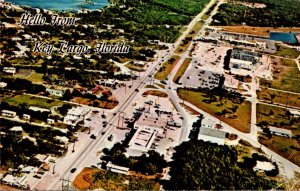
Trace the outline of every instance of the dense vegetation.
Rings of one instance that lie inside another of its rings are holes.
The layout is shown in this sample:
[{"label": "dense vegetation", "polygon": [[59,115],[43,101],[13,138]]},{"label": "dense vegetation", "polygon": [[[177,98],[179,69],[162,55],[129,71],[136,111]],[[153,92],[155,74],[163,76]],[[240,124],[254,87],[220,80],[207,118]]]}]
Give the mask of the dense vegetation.
[{"label": "dense vegetation", "polygon": [[247,170],[237,166],[237,151],[231,147],[225,146],[221,146],[197,140],[193,141],[185,142],[175,148],[175,153],[173,156],[174,161],[170,163],[171,167],[170,173],[171,179],[165,183],[164,188],[170,190],[203,190],[201,189],[209,190],[213,189],[214,190],[262,190],[270,189],[276,186],[275,183],[257,175],[252,169]]},{"label": "dense vegetation", "polygon": [[300,26],[300,1],[298,0],[247,0],[247,2],[252,3],[256,2],[259,3],[263,3],[267,6],[263,8],[255,8],[243,5],[239,3],[229,4],[222,4],[219,8],[219,12],[213,18],[214,20],[213,24],[222,25],[239,25],[245,22],[248,26],[275,27],[293,27]]},{"label": "dense vegetation", "polygon": [[161,173],[163,168],[167,167],[167,163],[164,159],[164,156],[153,150],[148,151],[147,155],[145,154],[142,155],[137,157],[129,157],[129,158],[125,156],[126,149],[120,143],[116,143],[113,147],[111,150],[105,149],[102,151],[107,155],[102,158],[102,160],[110,161],[114,164],[122,166],[129,167],[130,169],[140,173],[152,175],[157,173]]}]

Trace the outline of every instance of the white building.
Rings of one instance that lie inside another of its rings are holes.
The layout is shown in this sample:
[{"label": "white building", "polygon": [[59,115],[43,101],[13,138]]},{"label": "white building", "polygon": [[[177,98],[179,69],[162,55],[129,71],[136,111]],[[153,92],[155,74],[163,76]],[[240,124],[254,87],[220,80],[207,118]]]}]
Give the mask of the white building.
[{"label": "white building", "polygon": [[16,68],[12,67],[4,67],[3,70],[4,73],[14,75],[16,72]]},{"label": "white building", "polygon": [[3,116],[12,118],[16,116],[16,112],[7,110],[2,110],[1,113],[2,117]]},{"label": "white building", "polygon": [[201,124],[201,128],[204,127],[204,128],[208,128],[213,129],[216,124],[216,122],[208,118],[204,118],[203,120],[202,118]]},{"label": "white building", "polygon": [[202,140],[206,142],[216,143],[220,145],[224,145],[225,144],[226,132],[214,129],[207,128],[203,127],[201,127],[200,130],[198,137],[198,140]]},{"label": "white building", "polygon": [[290,130],[285,129],[281,128],[278,128],[273,126],[269,126],[270,132],[273,134],[281,136],[285,136],[291,138],[292,136],[292,131]]},{"label": "white building", "polygon": [[63,136],[55,136],[54,139],[59,141],[60,142],[64,144],[67,144],[69,140],[67,137]]},{"label": "white building", "polygon": [[112,163],[110,160],[106,166],[108,171],[109,170],[113,172],[127,175],[129,174],[129,168],[115,165],[113,164]]},{"label": "white building", "polygon": [[151,147],[154,141],[154,139],[160,135],[162,135],[164,131],[163,129],[158,127],[144,126],[140,126],[137,130],[132,138],[129,143],[129,147],[138,150],[147,152]]},{"label": "white building", "polygon": [[38,107],[32,106],[31,107],[30,105],[29,110],[36,111],[45,112],[49,112],[50,114],[50,110],[48,109]]},{"label": "white building", "polygon": [[79,121],[84,120],[84,118],[91,110],[91,109],[84,107],[74,107],[70,109],[67,114],[64,118],[64,123],[66,124],[75,126]]},{"label": "white building", "polygon": [[295,117],[300,117],[300,111],[291,109],[288,111]]},{"label": "white building", "polygon": [[3,82],[0,82],[0,87],[1,89],[7,87],[7,83]]},{"label": "white building", "polygon": [[55,120],[50,118],[48,118],[47,121],[48,124],[54,124],[55,122]]},{"label": "white building", "polygon": [[52,95],[59,97],[62,97],[64,95],[65,91],[63,90],[59,90],[47,88],[46,91],[47,92]]},{"label": "white building", "polygon": [[27,114],[23,114],[23,118],[29,120],[31,119],[31,116]]},{"label": "white building", "polygon": [[23,189],[29,189],[28,181],[28,177],[26,175],[21,177],[17,177],[10,174],[8,174],[0,181],[4,184]]}]

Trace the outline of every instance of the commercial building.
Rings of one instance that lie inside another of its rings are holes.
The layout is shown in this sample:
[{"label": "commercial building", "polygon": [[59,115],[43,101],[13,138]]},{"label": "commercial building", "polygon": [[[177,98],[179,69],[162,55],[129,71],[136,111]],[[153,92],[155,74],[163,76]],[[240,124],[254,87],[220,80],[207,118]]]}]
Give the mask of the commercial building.
[{"label": "commercial building", "polygon": [[84,107],[74,107],[70,109],[67,113],[67,114],[64,118],[64,123],[70,125],[74,126],[80,121],[84,120],[84,118],[91,110],[91,109]]},{"label": "commercial building", "polygon": [[202,140],[207,142],[216,143],[220,145],[224,145],[225,144],[226,132],[214,129],[207,128],[203,127],[201,127],[200,130],[198,137],[198,140]]},{"label": "commercial building", "polygon": [[4,67],[3,70],[4,73],[12,75],[15,75],[16,71],[16,68],[12,67]]}]

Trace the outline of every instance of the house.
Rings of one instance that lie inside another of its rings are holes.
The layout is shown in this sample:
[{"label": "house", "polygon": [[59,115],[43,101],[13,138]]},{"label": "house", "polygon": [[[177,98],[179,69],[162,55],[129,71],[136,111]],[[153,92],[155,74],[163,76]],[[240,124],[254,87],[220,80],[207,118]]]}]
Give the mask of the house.
[{"label": "house", "polygon": [[133,61],[132,64],[136,66],[143,67],[146,65],[146,62],[140,61]]},{"label": "house", "polygon": [[208,142],[216,143],[220,145],[224,145],[225,144],[226,132],[215,129],[205,128],[206,127],[201,127],[200,130],[198,137],[198,140],[202,140]]},{"label": "house", "polygon": [[295,117],[300,117],[300,111],[291,109],[288,111]]},{"label": "house", "polygon": [[10,136],[14,142],[18,142],[22,140],[23,138],[23,130],[21,126],[15,126],[10,129],[9,130],[8,136],[9,134]]},{"label": "house", "polygon": [[47,92],[52,95],[59,97],[62,97],[64,95],[65,91],[63,90],[59,90],[47,88],[46,91]]},{"label": "house", "polygon": [[6,87],[7,87],[7,83],[3,82],[0,82],[0,88],[2,89]]},{"label": "house", "polygon": [[7,74],[14,75],[16,72],[16,68],[12,67],[4,67],[3,70],[3,72]]},{"label": "house", "polygon": [[47,121],[48,124],[54,124],[55,122],[55,120],[50,118],[48,118]]},{"label": "house", "polygon": [[269,126],[269,129],[271,133],[279,136],[284,136],[290,138],[292,137],[292,133],[291,130],[284,129],[282,128],[278,128],[273,126]]},{"label": "house", "polygon": [[67,144],[69,140],[67,137],[63,136],[55,136],[54,139],[64,144]]},{"label": "house", "polygon": [[29,110],[43,112],[49,112],[50,114],[50,110],[48,109],[38,107],[32,106],[31,107],[30,105]]},{"label": "house", "polygon": [[16,112],[7,110],[2,110],[1,113],[2,117],[3,116],[12,118],[16,116]]},{"label": "house", "polygon": [[29,120],[31,119],[31,116],[27,114],[23,114],[23,118]]},{"label": "house", "polygon": [[107,168],[107,170],[109,170],[113,172],[127,175],[129,174],[129,168],[115,165],[111,163],[113,162],[109,161],[106,166]]}]

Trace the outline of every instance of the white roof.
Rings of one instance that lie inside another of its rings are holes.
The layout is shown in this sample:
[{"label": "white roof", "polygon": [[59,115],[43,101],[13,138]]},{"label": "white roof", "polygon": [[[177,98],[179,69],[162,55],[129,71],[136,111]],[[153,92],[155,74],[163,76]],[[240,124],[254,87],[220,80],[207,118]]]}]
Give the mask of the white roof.
[{"label": "white roof", "polygon": [[112,164],[110,160],[107,165],[108,168],[111,168],[116,170],[125,171],[129,171],[129,168],[116,165]]},{"label": "white roof", "polygon": [[10,131],[23,131],[22,127],[20,126],[15,126],[11,128]]},{"label": "white roof", "polygon": [[202,140],[206,142],[216,143],[220,145],[224,145],[225,143],[225,139],[223,138],[219,138],[205,135],[199,134],[198,136],[198,140]]},{"label": "white roof", "polygon": [[256,167],[255,165],[254,170],[264,170],[269,171],[275,168],[273,164],[271,162],[261,161],[256,161]]},{"label": "white roof", "polygon": [[56,139],[64,143],[66,143],[70,140],[66,137],[64,136],[55,136],[55,140]]},{"label": "white roof", "polygon": [[67,114],[69,115],[78,116],[86,114],[90,111],[90,109],[82,107],[73,107],[73,108],[69,110]]},{"label": "white roof", "polygon": [[3,88],[7,86],[7,83],[3,82],[0,82],[0,87]]},{"label": "white roof", "polygon": [[300,111],[291,109],[289,110],[291,114],[296,115],[300,115]]},{"label": "white roof", "polygon": [[50,110],[48,109],[38,107],[32,106],[30,106],[29,109],[35,111],[48,112],[50,112]]},{"label": "white roof", "polygon": [[7,113],[16,114],[16,112],[8,110],[4,110],[0,111],[3,113]]},{"label": "white roof", "polygon": [[291,130],[280,128],[275,127],[273,126],[269,126],[270,131],[273,132],[277,133],[284,134],[291,136],[292,136],[292,134]]}]

